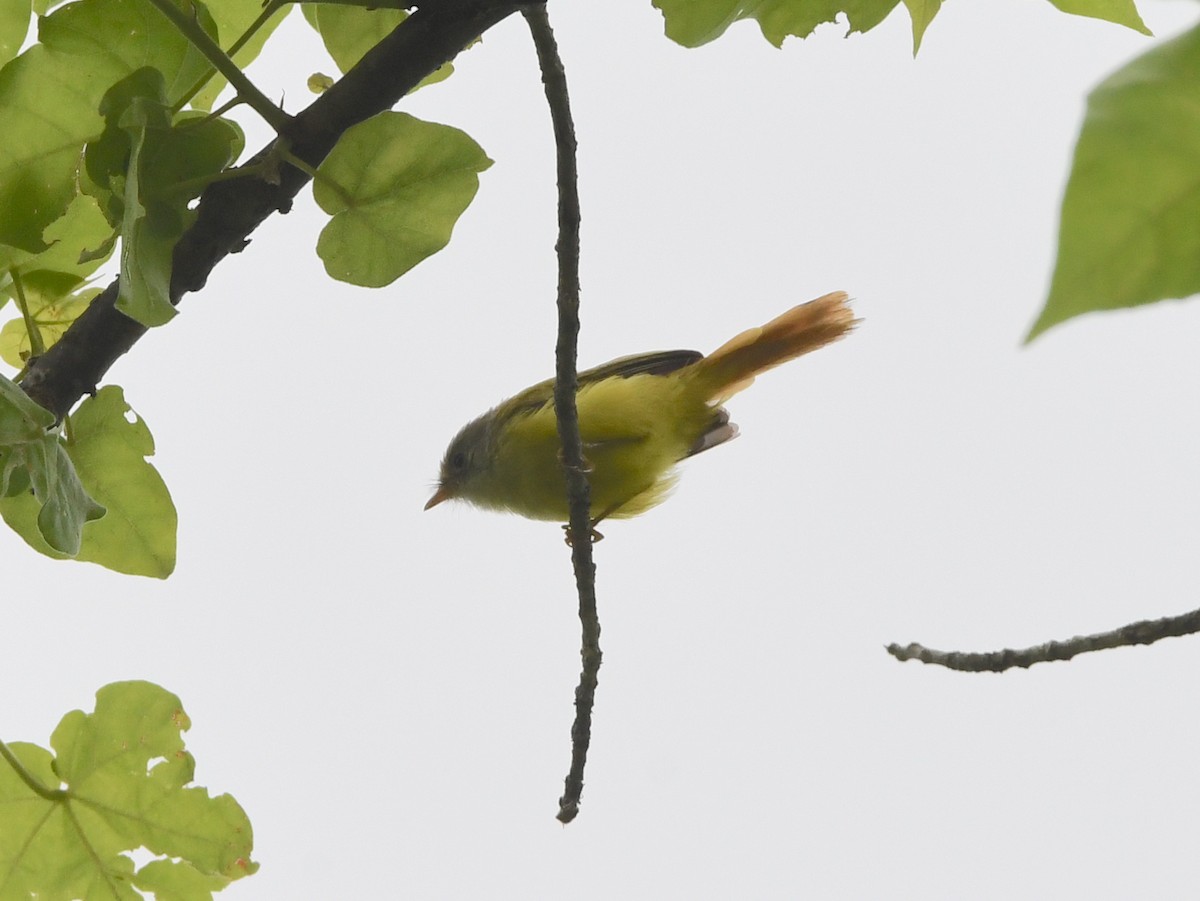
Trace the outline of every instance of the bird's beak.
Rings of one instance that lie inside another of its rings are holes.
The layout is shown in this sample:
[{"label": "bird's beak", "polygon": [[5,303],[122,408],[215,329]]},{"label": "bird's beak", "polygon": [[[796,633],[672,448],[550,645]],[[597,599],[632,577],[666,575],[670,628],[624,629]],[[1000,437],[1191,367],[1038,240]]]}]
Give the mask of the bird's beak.
[{"label": "bird's beak", "polygon": [[424,506],[424,510],[428,510],[446,500],[450,499],[452,495],[448,488],[443,485],[439,485],[437,489],[433,495]]}]

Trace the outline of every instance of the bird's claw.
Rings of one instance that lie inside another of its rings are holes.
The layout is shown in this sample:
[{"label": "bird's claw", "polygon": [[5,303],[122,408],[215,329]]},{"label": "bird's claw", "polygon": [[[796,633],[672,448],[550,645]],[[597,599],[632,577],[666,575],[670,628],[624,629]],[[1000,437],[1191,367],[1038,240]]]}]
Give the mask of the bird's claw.
[{"label": "bird's claw", "polygon": [[[574,547],[570,524],[565,524],[561,527],[564,531],[564,540],[568,547]],[[604,535],[597,531],[594,527],[590,529],[590,540],[592,544],[597,543],[603,539]]]}]

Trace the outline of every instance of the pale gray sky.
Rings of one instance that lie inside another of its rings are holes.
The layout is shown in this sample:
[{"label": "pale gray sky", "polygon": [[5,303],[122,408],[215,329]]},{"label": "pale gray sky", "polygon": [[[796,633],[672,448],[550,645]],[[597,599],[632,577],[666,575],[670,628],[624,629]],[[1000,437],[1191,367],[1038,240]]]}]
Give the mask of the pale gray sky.
[{"label": "pale gray sky", "polygon": [[[165,584],[42,559],[10,535],[0,546],[10,590],[3,738],[46,742],[59,717],[114,679],[148,678],[179,694],[192,718],[198,783],[236,795],[254,822],[261,871],[221,897],[273,901],[340,898],[1170,898],[1194,889],[1195,758],[1200,742],[1190,690],[1200,674],[1200,644],[1189,638],[998,676],[968,676],[891,660],[882,649],[891,640],[970,650],[1029,645],[1200,606],[1196,566],[1200,305],[1179,302],[1074,321],[1021,348],[1048,285],[1062,187],[1087,88],[1153,42],[1119,26],[1061,15],[1048,3],[947,3],[914,63],[903,11],[869,34],[843,40],[839,26],[773,50],[749,23],[697,52],[670,45],[649,3],[552,3],[576,107],[584,222],[582,364],[672,346],[706,350],[806,299],[844,288],[866,322],[849,340],[770,374],[729,405],[743,437],[688,464],[675,498],[639,520],[612,524],[597,552],[604,655],[582,815],[566,829],[553,819],[567,763],[579,637],[569,559],[557,527],[447,505],[422,513],[443,446],[466,419],[553,370],[553,173],[548,120],[525,25],[514,17],[459,60],[457,75],[401,107],[468,130],[495,160],[448,250],[376,293],[330,282],[311,250],[323,221],[307,194],[292,215],[272,221],[110,375],[149,424],[181,516],[179,570]],[[278,49],[251,74],[293,111],[308,102],[303,80],[326,63],[297,15],[290,30],[310,50]],[[1193,5],[1146,3],[1144,18],[1162,36],[1191,24]]]}]

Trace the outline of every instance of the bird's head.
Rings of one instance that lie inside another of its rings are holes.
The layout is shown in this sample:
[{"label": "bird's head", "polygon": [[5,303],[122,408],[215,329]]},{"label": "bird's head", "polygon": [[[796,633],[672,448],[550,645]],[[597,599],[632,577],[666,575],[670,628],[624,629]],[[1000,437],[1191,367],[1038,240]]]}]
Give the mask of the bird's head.
[{"label": "bird's head", "polygon": [[494,410],[464,426],[451,442],[446,451],[441,462],[436,490],[425,506],[427,510],[449,499],[459,499],[471,501],[474,494],[473,489],[478,479],[488,468]]}]

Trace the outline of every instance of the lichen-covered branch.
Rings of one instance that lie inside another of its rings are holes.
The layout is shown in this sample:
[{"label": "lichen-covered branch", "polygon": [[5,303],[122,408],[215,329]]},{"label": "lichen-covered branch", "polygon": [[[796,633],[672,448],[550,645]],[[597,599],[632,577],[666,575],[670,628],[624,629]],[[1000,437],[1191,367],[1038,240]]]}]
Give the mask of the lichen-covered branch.
[{"label": "lichen-covered branch", "polygon": [[1150,644],[1168,637],[1178,637],[1200,632],[1200,609],[1181,615],[1154,620],[1138,621],[1111,631],[1073,638],[1063,641],[1053,641],[1025,649],[1006,649],[997,651],[972,653],[931,649],[917,643],[888,645],[886,650],[900,661],[916,660],[965,672],[1001,672],[1013,668],[1026,668],[1037,663],[1069,660],[1080,654],[1119,647]]}]

